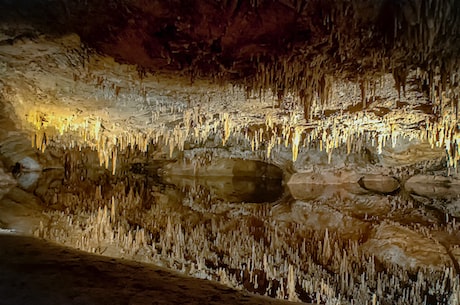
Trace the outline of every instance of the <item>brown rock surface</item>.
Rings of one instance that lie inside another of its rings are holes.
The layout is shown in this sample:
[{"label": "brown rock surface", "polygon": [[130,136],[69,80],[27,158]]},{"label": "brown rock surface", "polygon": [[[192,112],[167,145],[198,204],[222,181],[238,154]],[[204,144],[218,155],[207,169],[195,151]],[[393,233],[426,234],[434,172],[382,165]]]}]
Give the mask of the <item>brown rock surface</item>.
[{"label": "brown rock surface", "polygon": [[371,191],[379,193],[391,193],[399,189],[400,186],[398,181],[394,177],[382,175],[374,174],[364,175],[359,181],[359,184],[365,189]]},{"label": "brown rock surface", "polygon": [[192,160],[188,162],[177,161],[179,162],[170,163],[163,168],[163,175],[168,176],[174,175],[183,176],[194,176],[209,177],[213,176],[218,177],[263,177],[277,179],[281,179],[283,174],[282,170],[273,165],[258,161],[238,159],[226,159],[214,158],[213,160],[205,163],[195,162]]},{"label": "brown rock surface", "polygon": [[382,261],[394,263],[408,269],[412,269],[425,266],[426,267],[443,268],[450,260],[444,247],[435,240],[425,237],[418,233],[408,228],[396,224],[382,223],[377,227],[372,237],[362,246],[365,251],[373,254]]},{"label": "brown rock surface", "polygon": [[417,175],[408,179],[405,184],[405,189],[410,192],[420,196],[423,196],[433,198],[442,198],[448,197],[450,198],[460,196],[460,180],[453,177],[438,176],[432,175]]},{"label": "brown rock surface", "polygon": [[288,183],[293,185],[298,184],[311,184],[330,185],[349,184],[353,184],[358,182],[360,175],[354,171],[350,170],[342,169],[344,170],[321,172],[312,172],[296,173],[291,176]]},{"label": "brown rock surface", "polygon": [[16,182],[11,175],[8,174],[4,172],[3,168],[0,167],[0,200],[16,183]]},{"label": "brown rock surface", "polygon": [[371,226],[367,223],[334,210],[326,205],[313,204],[301,201],[297,201],[291,205],[282,205],[274,207],[271,212],[273,218],[277,221],[282,222],[288,225],[292,223],[297,223],[301,226],[315,231],[322,232],[326,230],[330,232],[335,232],[341,236],[353,240],[360,240],[369,230]]}]

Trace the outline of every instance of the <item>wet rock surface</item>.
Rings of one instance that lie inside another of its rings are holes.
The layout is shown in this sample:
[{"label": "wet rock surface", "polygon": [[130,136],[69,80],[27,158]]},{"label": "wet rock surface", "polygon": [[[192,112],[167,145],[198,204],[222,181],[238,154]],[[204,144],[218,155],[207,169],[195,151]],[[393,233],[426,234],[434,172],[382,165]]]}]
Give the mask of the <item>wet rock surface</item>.
[{"label": "wet rock surface", "polygon": [[218,157],[201,162],[193,159],[188,162],[178,161],[179,162],[170,163],[161,169],[161,176],[179,176],[220,177],[255,177],[281,180],[283,177],[283,172],[281,169],[274,165],[255,160],[231,159],[220,159]]},{"label": "wet rock surface", "polygon": [[324,184],[292,183],[288,183],[289,192],[295,199],[304,200],[311,200],[323,198],[332,198],[335,196],[342,198],[354,198],[359,195],[362,195],[368,192],[360,187],[357,183],[351,184],[346,184],[334,185]]},{"label": "wet rock surface", "polygon": [[364,175],[352,170],[343,169],[334,171],[324,172],[298,173],[293,174],[287,183],[295,197],[301,198],[303,197],[313,199],[317,193],[322,194],[324,188],[337,188],[346,189],[355,194],[364,193],[367,191],[384,194],[389,194],[397,191],[400,187],[399,181],[395,178],[390,176],[379,174],[366,174]]},{"label": "wet rock surface", "polygon": [[363,246],[366,250],[375,254],[375,256],[383,262],[391,262],[405,268],[415,270],[420,265],[433,268],[441,268],[444,266],[451,266],[452,264],[445,248],[440,243],[433,239],[424,236],[412,230],[398,225],[382,223],[375,229],[375,233],[371,235],[369,239]]},{"label": "wet rock surface", "polygon": [[308,184],[329,185],[352,184],[357,183],[360,178],[360,174],[352,170],[347,170],[342,170],[323,172],[297,173],[293,174],[290,178],[288,184]]},{"label": "wet rock surface", "polygon": [[426,197],[431,198],[458,198],[460,195],[460,179],[453,177],[440,176],[432,175],[417,175],[410,178],[405,182],[405,186],[406,190],[417,195]]},{"label": "wet rock surface", "polygon": [[360,186],[367,190],[379,193],[387,194],[388,193],[392,193],[396,191],[400,188],[400,184],[396,178],[389,176],[373,174],[374,175],[366,175],[360,178],[358,182]]}]

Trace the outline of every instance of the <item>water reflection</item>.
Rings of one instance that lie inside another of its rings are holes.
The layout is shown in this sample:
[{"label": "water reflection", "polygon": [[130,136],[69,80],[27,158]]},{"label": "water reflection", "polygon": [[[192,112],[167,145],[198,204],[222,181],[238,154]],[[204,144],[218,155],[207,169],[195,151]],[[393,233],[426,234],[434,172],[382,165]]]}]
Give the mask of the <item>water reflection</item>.
[{"label": "water reflection", "polygon": [[[68,160],[68,169],[43,172],[34,193],[40,196],[48,209],[46,213],[50,220],[36,231],[36,235],[92,252],[161,264],[193,276],[218,280],[225,284],[274,297],[322,303],[327,302],[365,304],[379,291],[378,299],[381,304],[393,304],[422,303],[425,298],[441,302],[448,298],[454,287],[445,287],[442,292],[437,290],[443,281],[455,282],[451,277],[454,273],[444,272],[444,266],[450,266],[450,257],[443,245],[431,237],[431,232],[445,232],[441,236],[451,244],[460,239],[449,233],[460,229],[456,223],[446,222],[443,214],[430,213],[424,206],[401,195],[392,196],[372,193],[354,185],[298,185],[291,188],[292,196],[286,194],[281,181],[259,178],[228,177],[224,178],[193,178],[173,175],[160,177],[156,175],[161,164],[141,166],[142,170],[131,170],[137,166],[128,165],[114,177],[91,162],[75,164]],[[429,265],[434,271],[425,272],[416,265],[424,266]],[[424,277],[417,277],[417,271],[422,272]],[[415,262],[416,266],[404,265]]]},{"label": "water reflection", "polygon": [[358,219],[369,219],[382,217],[386,217],[392,209],[391,201],[395,197],[371,192],[360,187],[358,183],[353,184],[333,184],[329,185],[323,184],[290,184],[289,187],[290,192],[295,199],[305,201],[334,202],[334,207],[344,213],[350,215]]},{"label": "water reflection", "polygon": [[284,192],[284,187],[281,179],[269,179],[258,177],[194,177],[172,176],[162,177],[162,182],[166,184],[172,184],[181,189],[187,190],[199,186],[207,188],[210,194],[214,200],[220,200],[232,203],[264,203],[273,202],[281,198]]}]

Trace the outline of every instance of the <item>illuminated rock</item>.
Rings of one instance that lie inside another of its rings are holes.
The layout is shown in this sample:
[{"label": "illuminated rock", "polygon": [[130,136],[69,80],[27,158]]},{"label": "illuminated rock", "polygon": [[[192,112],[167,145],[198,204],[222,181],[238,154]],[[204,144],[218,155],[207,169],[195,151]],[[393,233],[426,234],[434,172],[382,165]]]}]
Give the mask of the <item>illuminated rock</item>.
[{"label": "illuminated rock", "polygon": [[35,160],[29,157],[26,157],[17,162],[20,164],[21,168],[22,171],[27,172],[40,172],[42,169],[41,165]]},{"label": "illuminated rock", "polygon": [[327,206],[311,203],[304,201],[296,201],[290,206],[281,205],[274,207],[271,212],[273,218],[288,226],[292,222],[300,224],[305,227],[315,231],[322,232],[326,230],[330,232],[335,232],[341,236],[354,240],[358,240],[367,235],[370,228],[369,224],[360,220],[346,215]]},{"label": "illuminated rock", "polygon": [[450,264],[450,259],[446,253],[446,249],[435,240],[425,237],[414,231],[398,225],[383,223],[376,228],[374,233],[367,242],[363,244],[363,249],[374,255],[382,261],[390,262],[409,269],[416,269],[420,267],[442,268],[444,266]]}]

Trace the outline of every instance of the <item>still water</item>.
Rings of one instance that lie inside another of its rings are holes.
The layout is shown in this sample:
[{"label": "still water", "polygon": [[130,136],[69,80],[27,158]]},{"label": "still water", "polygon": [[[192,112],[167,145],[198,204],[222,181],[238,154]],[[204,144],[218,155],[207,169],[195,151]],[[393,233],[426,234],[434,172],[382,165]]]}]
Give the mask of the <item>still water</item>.
[{"label": "still water", "polygon": [[63,166],[44,171],[37,181],[24,187],[41,199],[47,220],[36,230],[35,235],[91,252],[163,265],[191,276],[220,281],[226,285],[277,298],[326,304],[398,304],[451,304],[453,296],[459,291],[456,258],[460,238],[456,233],[458,228],[455,216],[446,212],[450,202],[415,197],[404,190],[388,195],[373,193],[363,189],[358,185],[312,185],[296,186],[292,195],[283,180],[264,177],[196,177],[158,174],[166,162],[146,163],[126,163],[116,176],[101,169],[91,156],[81,158],[74,153]]}]

